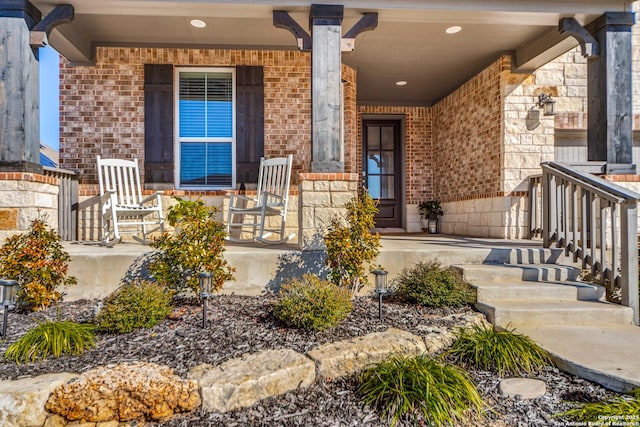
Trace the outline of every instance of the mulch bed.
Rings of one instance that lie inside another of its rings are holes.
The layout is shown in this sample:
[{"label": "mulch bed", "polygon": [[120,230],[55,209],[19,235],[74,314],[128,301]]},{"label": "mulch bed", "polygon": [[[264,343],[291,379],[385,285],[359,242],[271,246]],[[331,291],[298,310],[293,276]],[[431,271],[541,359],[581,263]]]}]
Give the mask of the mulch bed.
[{"label": "mulch bed", "polygon": [[[323,332],[306,332],[284,326],[273,317],[270,308],[274,299],[270,294],[257,297],[217,296],[209,300],[208,327],[203,330],[201,307],[195,299],[178,299],[173,315],[153,328],[122,335],[100,334],[95,348],[80,356],[64,356],[33,364],[19,365],[4,360],[0,361],[0,379],[14,379],[54,372],[83,372],[96,366],[125,361],[145,361],[171,366],[182,377],[197,364],[206,363],[216,365],[246,353],[269,349],[288,348],[303,353],[320,344],[360,336],[394,327],[420,334],[419,326],[443,324],[442,317],[471,309],[431,309],[403,303],[392,298],[385,299],[382,323],[378,318],[377,298],[360,297],[355,300],[353,313],[335,329]],[[381,426],[385,425],[372,409],[362,404],[357,394],[357,380],[353,376],[330,381],[318,380],[311,387],[261,401],[252,407],[223,414],[202,411],[179,416],[160,425],[177,426]],[[615,395],[595,384],[560,372],[552,366],[534,377],[545,381],[548,391],[543,397],[531,401],[501,397],[497,389],[500,378],[493,372],[468,370],[490,410],[484,425],[499,426],[541,426],[566,425],[552,416],[571,407],[567,401],[601,401]],[[40,321],[47,319],[90,321],[96,313],[96,301],[64,302],[43,312],[25,314],[10,312],[7,340],[0,341],[0,352],[4,353],[7,347]],[[407,419],[397,425],[415,425]]]}]

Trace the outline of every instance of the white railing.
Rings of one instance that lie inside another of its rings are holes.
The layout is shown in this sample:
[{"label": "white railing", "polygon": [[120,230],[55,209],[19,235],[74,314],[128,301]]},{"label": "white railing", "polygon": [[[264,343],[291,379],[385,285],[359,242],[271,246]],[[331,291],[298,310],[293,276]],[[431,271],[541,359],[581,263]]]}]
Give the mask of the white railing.
[{"label": "white railing", "polygon": [[[611,287],[620,286],[622,294],[622,304],[634,310],[634,323],[638,324],[639,301],[638,294],[638,215],[637,206],[640,194],[617,185],[591,174],[559,162],[548,162],[542,164],[543,173],[538,186],[535,180],[531,181],[530,191],[536,192],[536,187],[541,189],[542,199],[542,229],[543,247],[550,247],[553,242],[558,247],[565,248],[567,255],[573,255],[574,262],[581,262],[584,269],[590,268],[594,274],[600,273],[600,277],[608,279]],[[532,231],[537,227],[532,218]],[[532,209],[531,216],[536,216]]]}]

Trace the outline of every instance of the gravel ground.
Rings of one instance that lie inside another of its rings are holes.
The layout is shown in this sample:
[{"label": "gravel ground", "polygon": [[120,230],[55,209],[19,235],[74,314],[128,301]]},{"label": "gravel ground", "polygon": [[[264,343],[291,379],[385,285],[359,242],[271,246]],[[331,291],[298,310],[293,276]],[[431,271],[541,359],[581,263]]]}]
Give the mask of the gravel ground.
[{"label": "gravel ground", "polygon": [[[101,334],[96,347],[81,356],[67,356],[34,364],[20,365],[0,360],[0,379],[14,379],[52,372],[83,372],[96,366],[123,361],[144,361],[167,365],[184,377],[191,368],[202,363],[218,364],[246,353],[267,349],[290,348],[303,353],[320,344],[385,330],[389,327],[401,328],[417,334],[419,326],[444,324],[444,316],[467,310],[427,309],[387,299],[384,305],[384,323],[378,320],[377,299],[362,297],[355,299],[353,313],[339,326],[329,331],[313,333],[285,327],[271,316],[270,307],[273,297],[216,296],[210,300],[207,329],[201,328],[202,308],[192,299],[179,300],[171,317],[153,328],[123,335]],[[160,425],[173,427],[202,426],[385,426],[372,409],[362,404],[356,392],[357,382],[355,378],[343,378],[332,381],[318,381],[309,388],[262,401],[252,407],[224,414],[199,412],[179,416]],[[548,392],[542,397],[533,401],[500,397],[497,387],[500,380],[495,373],[473,370],[469,371],[490,410],[482,426],[561,426],[566,424],[551,417],[571,407],[570,401],[586,402],[604,400],[615,395],[597,385],[560,372],[550,366],[535,377],[546,382]],[[26,314],[10,313],[7,339],[0,342],[0,352],[4,353],[7,347],[29,329],[44,319],[88,321],[94,317],[96,301],[79,301],[60,304],[44,312]],[[414,424],[405,420],[400,426]]]}]

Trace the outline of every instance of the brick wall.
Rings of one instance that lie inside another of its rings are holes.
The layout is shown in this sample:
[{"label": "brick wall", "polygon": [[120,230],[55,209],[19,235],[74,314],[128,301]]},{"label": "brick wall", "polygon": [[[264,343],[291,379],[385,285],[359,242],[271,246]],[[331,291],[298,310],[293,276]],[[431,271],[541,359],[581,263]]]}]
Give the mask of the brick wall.
[{"label": "brick wall", "polygon": [[507,57],[502,57],[479,73],[433,107],[433,165],[435,198],[443,202],[494,196],[501,191],[503,113],[502,108],[502,77],[511,64]]},{"label": "brick wall", "polygon": [[[265,98],[265,156],[270,157],[294,154],[293,181],[297,182],[297,173],[309,171],[311,159],[311,75],[309,54],[296,51],[220,50],[194,49],[116,48],[97,48],[96,66],[71,66],[63,60],[61,67],[60,108],[60,167],[80,171],[80,184],[89,191],[95,191],[97,179],[95,161],[96,155],[144,159],[144,63],[173,64],[177,66],[218,66],[259,65],[264,66]],[[352,172],[356,164],[352,154],[356,140],[355,71],[343,65],[345,101],[345,150],[346,172]]]}]

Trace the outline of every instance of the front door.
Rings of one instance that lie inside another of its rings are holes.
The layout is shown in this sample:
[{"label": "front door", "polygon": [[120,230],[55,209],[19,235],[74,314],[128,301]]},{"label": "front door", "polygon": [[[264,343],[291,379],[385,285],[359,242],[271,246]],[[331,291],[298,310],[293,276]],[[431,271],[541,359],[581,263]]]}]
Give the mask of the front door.
[{"label": "front door", "polygon": [[372,120],[363,120],[363,172],[364,184],[372,198],[379,201],[379,212],[375,218],[376,228],[398,228],[402,226],[402,168],[400,120]]}]

